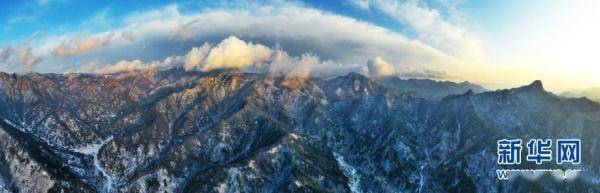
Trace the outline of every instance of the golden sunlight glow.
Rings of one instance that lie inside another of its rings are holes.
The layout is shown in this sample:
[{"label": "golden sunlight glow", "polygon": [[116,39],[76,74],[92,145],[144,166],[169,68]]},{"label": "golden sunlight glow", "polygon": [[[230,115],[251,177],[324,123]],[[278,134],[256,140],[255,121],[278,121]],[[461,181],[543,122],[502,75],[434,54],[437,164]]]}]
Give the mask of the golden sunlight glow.
[{"label": "golden sunlight glow", "polygon": [[[523,20],[509,20],[507,25],[511,30],[507,38],[490,40],[487,45],[493,45],[486,47],[486,65],[468,65],[463,68],[466,79],[471,79],[493,88],[496,83],[497,88],[526,84],[536,79],[540,79],[544,82],[546,89],[558,92],[600,85],[600,46],[600,1],[543,1],[536,4],[518,6],[526,6],[525,8],[517,9],[527,13],[518,14]],[[544,6],[538,6],[543,2]]]}]

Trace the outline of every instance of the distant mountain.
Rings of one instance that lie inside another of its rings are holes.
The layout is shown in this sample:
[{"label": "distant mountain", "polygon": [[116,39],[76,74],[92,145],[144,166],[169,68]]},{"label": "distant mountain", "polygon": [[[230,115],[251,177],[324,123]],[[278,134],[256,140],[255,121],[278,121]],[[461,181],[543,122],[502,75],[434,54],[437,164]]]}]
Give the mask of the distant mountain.
[{"label": "distant mountain", "polygon": [[427,79],[402,79],[395,77],[385,77],[378,80],[381,85],[399,93],[409,93],[413,94],[417,97],[436,100],[439,100],[446,96],[454,94],[461,94],[469,91],[470,90],[476,93],[480,93],[486,91],[483,87],[466,81],[464,82],[458,83],[447,81],[439,81]]},{"label": "distant mountain", "polygon": [[[420,80],[377,80],[354,73],[326,80],[317,78],[298,79],[291,88],[284,78],[255,74],[215,71],[207,73],[173,69],[165,71],[130,72],[110,75],[76,74],[31,74],[21,75],[0,73],[0,192],[600,192],[600,148],[600,105],[585,99],[567,99],[558,97],[544,90],[542,83],[538,81],[523,87],[480,93],[454,89],[442,89],[437,95],[432,88],[464,87],[450,83]],[[535,181],[519,180],[511,183],[499,181],[496,176],[496,141],[503,138],[582,138],[582,173],[574,182],[556,182],[547,176]],[[415,89],[414,83],[427,85],[426,93]],[[450,91],[461,93],[438,98]],[[413,88],[414,94],[405,94]]]},{"label": "distant mountain", "polygon": [[598,102],[600,102],[600,87],[591,87],[583,90],[569,91],[561,93],[560,96],[564,97],[575,98],[581,97],[585,97],[591,100]]}]

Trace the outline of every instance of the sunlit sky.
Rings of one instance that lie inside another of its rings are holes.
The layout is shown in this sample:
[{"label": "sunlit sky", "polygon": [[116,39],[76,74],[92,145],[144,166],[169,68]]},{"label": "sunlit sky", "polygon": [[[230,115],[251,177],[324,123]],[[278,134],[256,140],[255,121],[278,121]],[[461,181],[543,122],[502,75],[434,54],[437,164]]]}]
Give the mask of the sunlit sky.
[{"label": "sunlit sky", "polygon": [[138,1],[6,0],[0,2],[0,71],[13,72],[114,72],[122,70],[179,65],[201,70],[229,67],[260,69],[268,65],[268,72],[283,72],[296,71],[294,66],[309,65],[314,73],[359,71],[373,76],[392,75],[409,78],[427,78],[475,82],[492,89],[524,85],[538,79],[542,80],[546,89],[557,92],[596,86],[600,86],[600,63],[597,45],[600,45],[600,1],[581,1],[565,0],[547,1],[501,0],[470,1],[466,0],[395,1],[389,0],[311,1]]}]

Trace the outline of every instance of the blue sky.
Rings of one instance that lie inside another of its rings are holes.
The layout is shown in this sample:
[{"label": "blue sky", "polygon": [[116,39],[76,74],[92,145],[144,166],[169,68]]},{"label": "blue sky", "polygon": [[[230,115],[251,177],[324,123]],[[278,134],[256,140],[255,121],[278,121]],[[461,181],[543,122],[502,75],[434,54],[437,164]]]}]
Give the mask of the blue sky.
[{"label": "blue sky", "polygon": [[599,85],[600,81],[594,71],[600,71],[600,67],[593,51],[600,39],[595,34],[600,31],[595,23],[600,17],[596,10],[600,4],[593,1],[531,1],[403,0],[291,1],[100,1],[42,0],[21,1],[8,0],[0,2],[0,71],[15,72],[80,72],[105,73],[144,68],[166,68],[180,65],[197,70],[219,68],[240,67],[244,70],[283,74],[301,71],[309,66],[311,76],[326,76],[355,71],[373,76],[392,75],[410,78],[428,78],[460,81],[469,80],[494,88],[523,84],[541,78],[550,89],[561,90]]},{"label": "blue sky", "polygon": [[[213,8],[226,7],[239,8],[250,7],[257,2],[240,1],[233,3],[226,3],[214,1],[175,1],[171,0],[143,1],[84,1],[62,0],[32,1],[9,0],[0,2],[0,18],[3,34],[0,38],[0,45],[15,43],[28,39],[31,35],[36,33],[53,34],[70,33],[82,31],[92,33],[123,26],[122,18],[133,13],[146,11],[178,3],[181,13],[191,13]],[[394,30],[402,30],[402,23],[388,17],[384,14],[379,13],[375,10],[368,12],[357,8],[347,1],[330,0],[332,1],[296,1],[305,5],[363,20]],[[101,19],[108,20],[94,25],[89,25],[91,21]],[[267,4],[270,2],[258,2],[262,4]]]},{"label": "blue sky", "polygon": [[[71,33],[78,31],[89,31],[91,32],[110,29],[112,27],[116,27],[123,24],[117,19],[133,12],[168,5],[170,1],[161,2],[159,1],[152,1],[148,3],[140,1],[75,1],[65,0],[31,1],[9,0],[0,2],[0,16],[3,29],[3,35],[0,39],[0,44],[12,43],[26,39],[33,34],[37,32],[48,34]],[[107,19],[115,19],[114,21],[98,26],[86,25],[86,21],[90,21],[103,16]]]}]

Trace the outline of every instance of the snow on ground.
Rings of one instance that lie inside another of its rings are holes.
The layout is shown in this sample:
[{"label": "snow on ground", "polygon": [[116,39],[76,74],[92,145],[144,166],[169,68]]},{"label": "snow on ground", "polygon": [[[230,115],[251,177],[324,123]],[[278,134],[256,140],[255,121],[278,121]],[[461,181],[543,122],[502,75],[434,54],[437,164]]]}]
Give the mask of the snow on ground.
[{"label": "snow on ground", "polygon": [[334,156],[337,161],[339,166],[342,170],[345,175],[349,180],[348,186],[350,187],[351,192],[356,193],[360,193],[360,176],[358,176],[357,171],[354,167],[350,165],[344,160],[343,156],[335,152],[334,151]]},{"label": "snow on ground", "polygon": [[111,137],[108,138],[104,140],[99,143],[93,144],[88,145],[75,150],[73,151],[81,153],[86,155],[93,156],[94,164],[95,168],[102,173],[102,174],[106,180],[104,185],[104,189],[106,190],[110,190],[112,188],[114,179],[105,171],[101,164],[99,159],[98,158],[99,152],[101,149],[103,147],[113,139],[112,135]]}]

